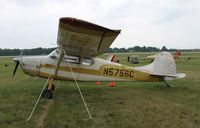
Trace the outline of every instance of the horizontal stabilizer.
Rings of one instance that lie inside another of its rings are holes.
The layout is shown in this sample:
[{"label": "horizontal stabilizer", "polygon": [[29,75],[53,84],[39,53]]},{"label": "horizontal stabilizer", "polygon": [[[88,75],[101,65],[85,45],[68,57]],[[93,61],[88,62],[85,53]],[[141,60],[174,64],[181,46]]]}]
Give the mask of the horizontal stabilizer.
[{"label": "horizontal stabilizer", "polygon": [[175,77],[165,77],[165,80],[171,80],[183,78],[187,75],[183,73],[177,73]]}]

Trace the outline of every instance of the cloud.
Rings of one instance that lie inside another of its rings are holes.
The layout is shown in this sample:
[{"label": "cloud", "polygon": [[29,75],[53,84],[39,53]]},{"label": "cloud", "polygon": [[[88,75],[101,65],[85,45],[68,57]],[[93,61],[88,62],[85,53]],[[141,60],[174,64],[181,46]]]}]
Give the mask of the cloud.
[{"label": "cloud", "polygon": [[65,16],[75,17],[90,21],[106,27],[117,29],[122,29],[122,32],[112,46],[113,47],[129,47],[137,45],[144,46],[142,45],[161,47],[164,45],[168,48],[200,48],[199,44],[200,40],[198,33],[200,33],[200,24],[199,26],[200,18],[200,2],[197,0],[169,0],[165,1],[155,0],[114,0],[116,1],[110,0],[41,0],[30,1],[24,0],[1,0],[0,3],[0,40],[2,48],[21,48],[44,47],[52,47],[52,43],[56,44],[57,28],[59,18]]}]

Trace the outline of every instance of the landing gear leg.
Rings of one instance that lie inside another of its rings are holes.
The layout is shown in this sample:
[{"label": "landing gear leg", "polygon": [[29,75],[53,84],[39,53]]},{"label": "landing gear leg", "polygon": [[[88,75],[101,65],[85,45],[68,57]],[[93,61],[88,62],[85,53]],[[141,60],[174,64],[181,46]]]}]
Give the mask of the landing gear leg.
[{"label": "landing gear leg", "polygon": [[165,80],[163,81],[167,87],[171,87]]},{"label": "landing gear leg", "polygon": [[[60,64],[62,59],[64,55],[64,51],[62,47],[60,49],[60,53],[59,58],[56,65],[55,69],[54,74],[52,74],[48,80],[48,85],[46,90],[44,90],[42,96],[46,98],[51,99],[53,98],[53,92],[55,89],[55,87],[53,83],[54,82],[54,78],[56,78]],[[45,97],[46,96],[48,97]]]}]

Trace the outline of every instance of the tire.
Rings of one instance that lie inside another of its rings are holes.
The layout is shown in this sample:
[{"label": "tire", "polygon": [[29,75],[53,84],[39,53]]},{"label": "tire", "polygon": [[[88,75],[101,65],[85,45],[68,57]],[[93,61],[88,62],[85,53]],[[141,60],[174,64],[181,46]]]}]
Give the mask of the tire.
[{"label": "tire", "polygon": [[52,99],[53,97],[53,92],[50,90],[47,89],[43,91],[42,96],[43,97],[47,99]]}]

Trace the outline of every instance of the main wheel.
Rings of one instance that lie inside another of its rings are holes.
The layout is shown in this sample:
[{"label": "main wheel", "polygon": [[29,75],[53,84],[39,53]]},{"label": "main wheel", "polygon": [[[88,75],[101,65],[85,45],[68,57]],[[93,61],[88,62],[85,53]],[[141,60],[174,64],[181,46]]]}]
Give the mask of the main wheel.
[{"label": "main wheel", "polygon": [[43,97],[47,99],[52,99],[53,97],[53,92],[50,90],[47,89],[43,91],[42,96]]}]

